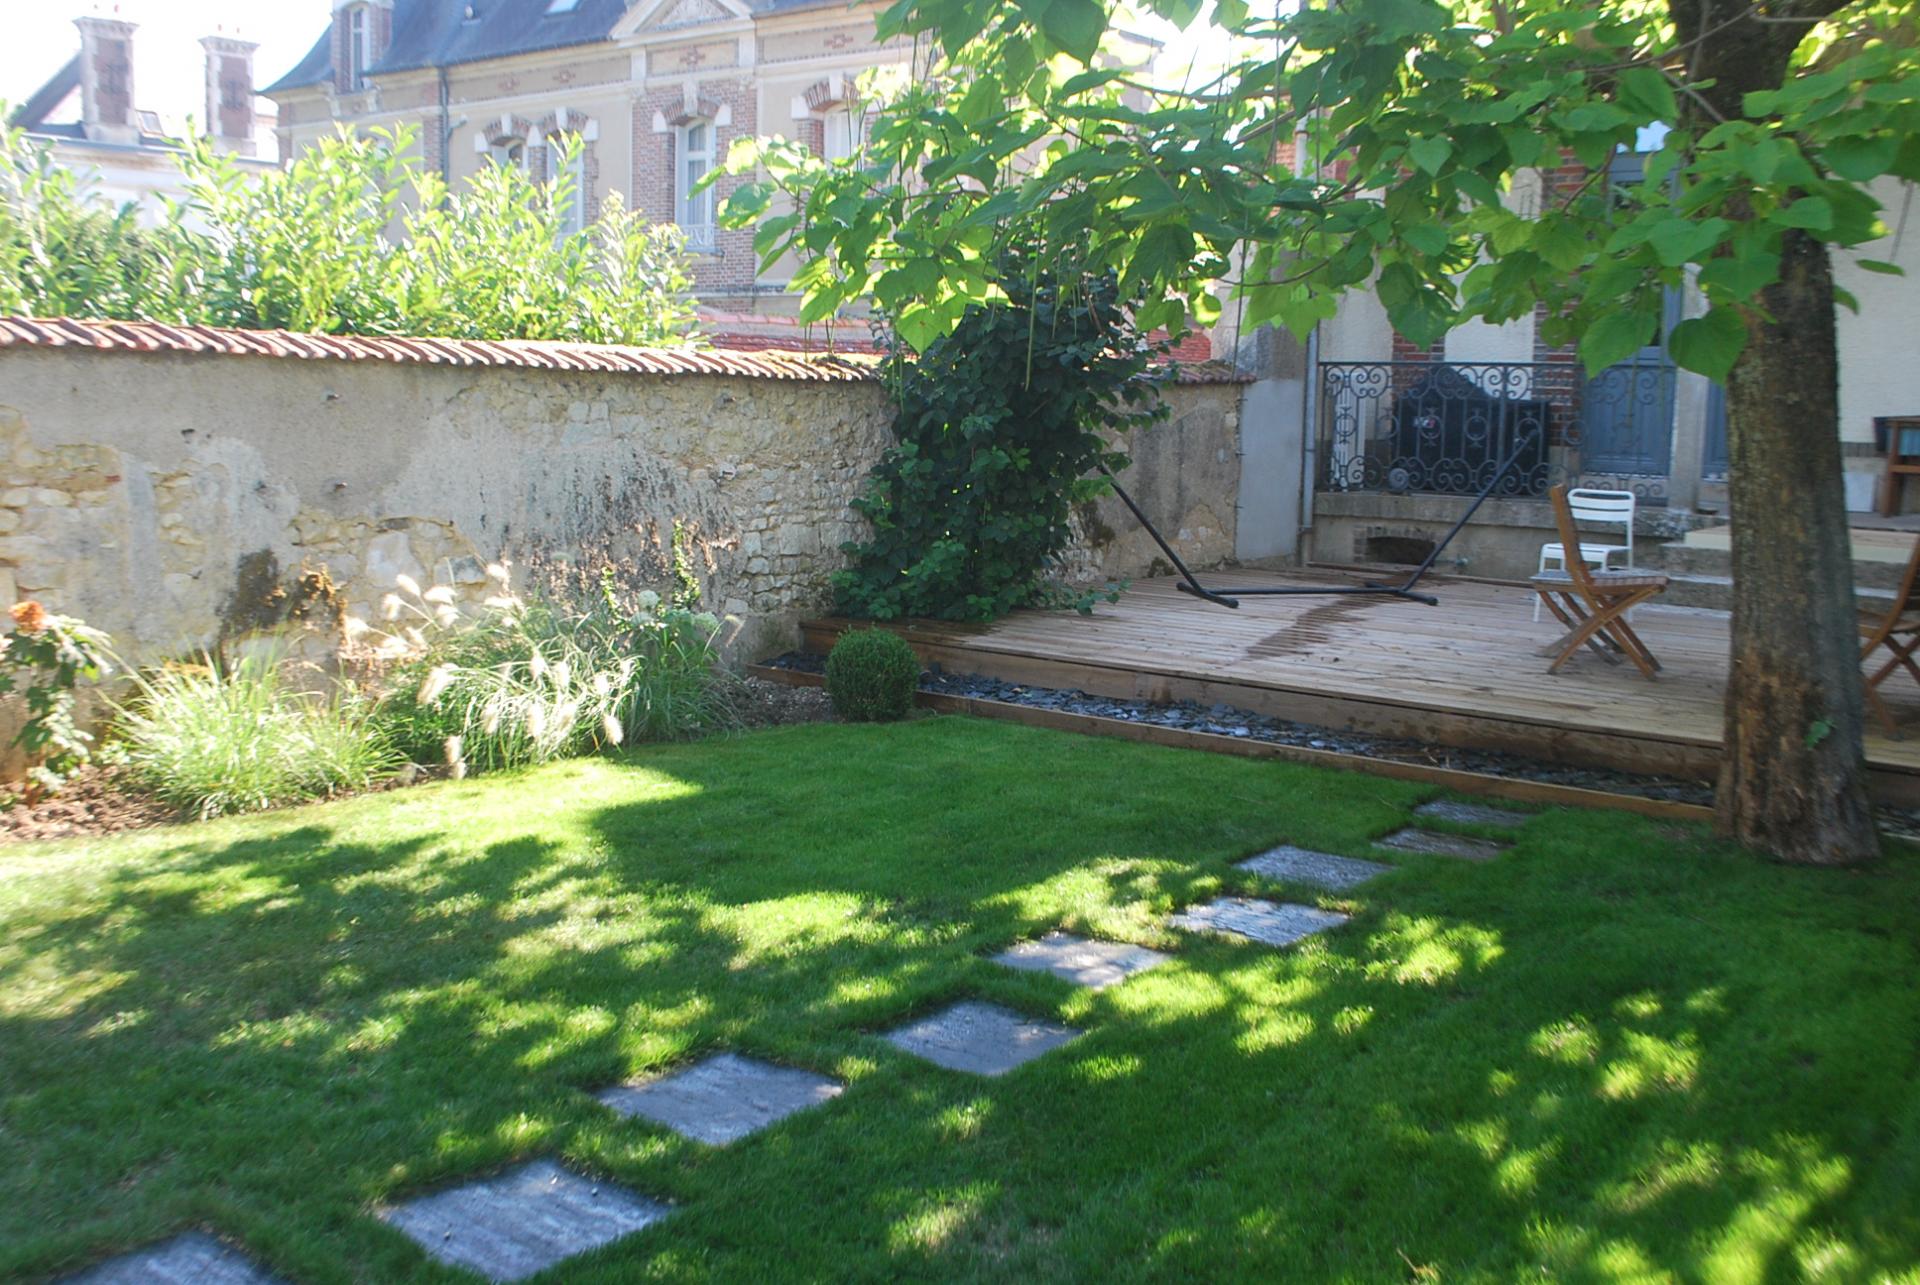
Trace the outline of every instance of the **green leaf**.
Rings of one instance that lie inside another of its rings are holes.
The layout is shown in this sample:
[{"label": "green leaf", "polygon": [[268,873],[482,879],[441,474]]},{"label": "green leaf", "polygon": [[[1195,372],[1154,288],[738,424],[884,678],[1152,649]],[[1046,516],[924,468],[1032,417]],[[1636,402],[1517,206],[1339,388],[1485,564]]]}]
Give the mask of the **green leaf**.
[{"label": "green leaf", "polygon": [[949,328],[939,310],[926,305],[922,304],[908,307],[899,313],[895,321],[895,326],[902,339],[917,352],[924,352],[930,344],[947,332]]},{"label": "green leaf", "polygon": [[1714,248],[1731,226],[1728,220],[1716,218],[1699,223],[1674,215],[1660,220],[1649,229],[1646,240],[1653,247],[1663,267],[1676,267],[1702,259]]},{"label": "green leaf", "polygon": [[1866,182],[1887,172],[1892,168],[1899,153],[1901,140],[1898,136],[1888,135],[1879,137],[1844,137],[1827,144],[1821,153],[1827,165],[1835,173],[1854,182]]},{"label": "green leaf", "polygon": [[1581,335],[1578,347],[1580,355],[1590,377],[1640,351],[1653,341],[1658,327],[1658,316],[1630,309],[1620,309],[1604,313]]},{"label": "green leaf", "polygon": [[1098,52],[1100,40],[1107,25],[1106,9],[1098,0],[1049,0],[1039,24],[1047,38],[1084,64],[1090,63]]},{"label": "green leaf", "polygon": [[1754,252],[1739,252],[1710,260],[1701,270],[1699,280],[1701,287],[1713,294],[1730,296],[1732,300],[1746,301],[1779,278],[1779,255],[1761,250]]},{"label": "green leaf", "polygon": [[1447,230],[1439,224],[1424,223],[1411,225],[1403,229],[1401,235],[1403,241],[1425,254],[1436,256],[1444,253],[1450,243]]},{"label": "green leaf", "polygon": [[1719,381],[1725,381],[1748,341],[1748,331],[1739,313],[1731,307],[1715,306],[1703,317],[1684,320],[1675,326],[1669,337],[1668,348],[1675,361],[1681,366]]},{"label": "green leaf", "polygon": [[1453,151],[1453,144],[1445,137],[1411,138],[1407,145],[1408,154],[1419,168],[1430,175],[1437,174]]},{"label": "green leaf", "polygon": [[1825,197],[1809,196],[1797,200],[1775,214],[1771,221],[1784,226],[1814,231],[1825,231],[1833,228],[1834,216],[1832,204]]},{"label": "green leaf", "polygon": [[1860,258],[1854,260],[1855,265],[1867,271],[1883,275],[1904,276],[1905,272],[1904,268],[1897,264],[1880,260]]},{"label": "green leaf", "polygon": [[1396,330],[1419,346],[1424,347],[1440,342],[1451,327],[1454,319],[1441,300],[1430,290],[1421,288],[1398,306],[1389,308],[1389,318]]},{"label": "green leaf", "polygon": [[1671,122],[1678,118],[1679,108],[1674,89],[1664,73],[1652,67],[1633,67],[1622,72],[1618,79],[1619,97],[1623,103],[1651,120]]}]

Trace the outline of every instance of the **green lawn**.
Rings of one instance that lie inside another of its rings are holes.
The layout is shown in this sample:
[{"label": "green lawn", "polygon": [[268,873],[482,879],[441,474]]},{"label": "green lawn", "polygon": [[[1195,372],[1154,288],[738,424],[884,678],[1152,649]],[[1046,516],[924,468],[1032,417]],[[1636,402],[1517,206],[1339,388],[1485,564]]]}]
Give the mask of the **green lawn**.
[{"label": "green lawn", "polygon": [[[952,719],[888,727],[797,727],[193,828],[0,852],[0,1278],[53,1276],[196,1224],[216,1230],[296,1282],[458,1279],[368,1213],[379,1204],[546,1153],[680,1206],[668,1221],[554,1272],[553,1279],[1648,1279],[1920,1279],[1920,862],[1905,854],[1866,874],[1776,869],[1717,846],[1701,832],[1620,815],[1543,813],[1490,865],[1414,857],[1348,899],[1287,891],[1355,914],[1347,926],[1287,951],[1167,933],[1165,914],[1217,891],[1281,891],[1231,870],[1233,860],[1282,841],[1360,856],[1429,792],[1396,782]],[[840,1075],[844,1096],[722,1150],[600,1108],[591,1090],[723,1048]],[[964,995],[1085,1026],[1086,1037],[996,1081],[943,1071],[892,1049],[875,1032]],[[1175,962],[1096,995],[989,963],[984,954],[1056,926],[1172,949]]]}]

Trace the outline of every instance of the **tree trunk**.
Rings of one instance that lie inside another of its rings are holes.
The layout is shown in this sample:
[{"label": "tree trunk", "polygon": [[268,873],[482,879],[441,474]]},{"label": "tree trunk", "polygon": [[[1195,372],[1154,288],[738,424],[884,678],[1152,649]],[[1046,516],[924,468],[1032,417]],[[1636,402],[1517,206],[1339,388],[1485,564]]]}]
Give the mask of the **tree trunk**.
[{"label": "tree trunk", "polygon": [[[1875,858],[1879,849],[1865,787],[1863,689],[1839,437],[1835,301],[1828,248],[1796,230],[1783,239],[1780,279],[1762,292],[1748,321],[1749,344],[1728,378],[1733,607],[1731,665],[1725,706],[1724,752],[1716,802],[1721,829],[1741,842],[1784,861],[1844,865]],[[1779,88],[1791,74],[1793,53],[1816,19],[1845,0],[1780,0],[1766,22],[1752,0],[1668,0],[1698,98],[1721,121],[1741,118],[1747,92]]]},{"label": "tree trunk", "polygon": [[1786,861],[1843,865],[1875,858],[1879,852],[1864,783],[1863,691],[1838,427],[1837,350],[1829,254],[1823,243],[1793,232],[1784,246],[1781,280],[1759,300],[1768,317],[1751,325],[1749,345],[1728,381],[1733,605],[1731,668],[1725,706],[1724,755],[1716,800],[1721,828],[1740,842]]}]

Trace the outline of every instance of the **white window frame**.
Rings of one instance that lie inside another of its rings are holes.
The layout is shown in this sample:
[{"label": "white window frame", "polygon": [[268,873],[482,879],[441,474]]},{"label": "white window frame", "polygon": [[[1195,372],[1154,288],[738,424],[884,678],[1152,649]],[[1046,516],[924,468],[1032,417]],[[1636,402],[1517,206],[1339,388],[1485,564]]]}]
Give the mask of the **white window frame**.
[{"label": "white window frame", "polygon": [[[864,140],[861,120],[851,103],[842,102],[829,106],[822,115],[822,157],[830,162],[846,159],[857,154]],[[836,129],[842,132],[836,139]]]},{"label": "white window frame", "polygon": [[347,36],[348,86],[350,90],[357,91],[365,87],[368,67],[371,61],[369,9],[365,4],[351,6],[347,12]]},{"label": "white window frame", "polygon": [[572,195],[571,207],[566,213],[562,230],[567,237],[584,231],[587,221],[587,192],[584,141],[571,166],[566,164],[565,148],[570,141],[580,136],[572,132],[550,134],[545,141],[545,171],[543,178],[550,185],[566,184]]},{"label": "white window frame", "polygon": [[528,159],[528,140],[520,134],[501,134],[487,138],[484,155],[488,163],[503,167],[511,166],[525,171]]},{"label": "white window frame", "polygon": [[[688,249],[698,253],[711,253],[714,249],[716,192],[711,188],[695,193],[692,186],[713,169],[716,149],[715,123],[710,119],[699,118],[684,122],[675,129],[674,186],[675,220],[685,236]],[[700,145],[694,146],[697,133]]]}]

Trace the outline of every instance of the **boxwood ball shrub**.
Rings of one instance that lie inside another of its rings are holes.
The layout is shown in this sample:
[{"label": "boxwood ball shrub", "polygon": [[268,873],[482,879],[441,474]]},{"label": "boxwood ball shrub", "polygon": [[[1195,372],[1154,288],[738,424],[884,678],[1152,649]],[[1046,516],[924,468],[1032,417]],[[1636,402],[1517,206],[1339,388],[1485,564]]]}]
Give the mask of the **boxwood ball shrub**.
[{"label": "boxwood ball shrub", "polygon": [[908,644],[894,633],[876,627],[845,633],[831,650],[825,668],[826,686],[837,715],[851,722],[896,721],[906,716],[912,705],[920,673],[919,660]]}]

